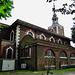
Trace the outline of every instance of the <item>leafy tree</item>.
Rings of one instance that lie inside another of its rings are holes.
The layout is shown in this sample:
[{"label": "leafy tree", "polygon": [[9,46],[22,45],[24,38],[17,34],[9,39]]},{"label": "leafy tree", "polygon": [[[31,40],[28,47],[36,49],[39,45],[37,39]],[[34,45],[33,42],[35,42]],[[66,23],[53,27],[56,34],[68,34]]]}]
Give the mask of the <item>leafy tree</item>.
[{"label": "leafy tree", "polygon": [[2,28],[3,28],[1,24],[0,25],[0,32]]},{"label": "leafy tree", "polygon": [[6,18],[11,16],[10,12],[13,7],[14,9],[13,4],[14,3],[10,0],[0,0],[0,19],[4,18],[6,21]]},{"label": "leafy tree", "polygon": [[[69,15],[67,14],[74,14],[75,12],[75,0],[71,0],[74,2],[72,4],[68,5],[67,3],[63,4],[63,7],[58,9],[53,9],[53,11],[60,12],[65,15],[65,14]],[[47,0],[47,2],[52,3],[50,2],[56,1],[58,0]],[[73,10],[73,8],[74,8],[74,9]]]},{"label": "leafy tree", "polygon": [[72,40],[74,44],[75,42],[75,25],[71,28],[72,32]]},{"label": "leafy tree", "polygon": [[[73,23],[73,27],[71,28],[72,32],[72,40],[74,44],[75,42],[75,22]],[[75,17],[72,19],[75,21]]]}]

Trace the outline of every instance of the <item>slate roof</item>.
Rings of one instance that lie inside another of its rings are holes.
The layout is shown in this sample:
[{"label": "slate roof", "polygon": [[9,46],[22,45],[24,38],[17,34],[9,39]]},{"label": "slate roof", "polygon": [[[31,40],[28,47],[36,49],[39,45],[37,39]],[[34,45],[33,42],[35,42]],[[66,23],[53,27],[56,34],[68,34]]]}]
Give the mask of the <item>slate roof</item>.
[{"label": "slate roof", "polygon": [[3,27],[9,27],[9,25],[2,23],[0,23]]},{"label": "slate roof", "polygon": [[37,31],[37,30],[42,32],[45,33],[49,34],[60,37],[60,38],[64,38],[70,40],[70,38],[60,35],[57,34],[49,31],[49,30],[43,28],[32,24],[21,20],[19,19],[17,19],[12,25],[12,26],[21,25],[31,28]]}]

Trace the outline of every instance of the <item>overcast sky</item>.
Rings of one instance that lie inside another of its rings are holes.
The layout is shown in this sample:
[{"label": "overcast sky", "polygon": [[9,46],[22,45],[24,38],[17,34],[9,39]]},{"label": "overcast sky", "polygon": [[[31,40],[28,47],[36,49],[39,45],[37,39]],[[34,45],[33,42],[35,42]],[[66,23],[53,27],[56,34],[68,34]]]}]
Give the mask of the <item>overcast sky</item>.
[{"label": "overcast sky", "polygon": [[[12,9],[11,13],[12,17],[8,18],[6,19],[8,20],[1,19],[3,20],[0,20],[1,23],[4,23],[10,25],[15,21],[18,19],[20,19],[27,22],[31,23],[37,26],[39,26],[43,28],[48,29],[48,27],[52,25],[52,20],[53,12],[52,11],[53,3],[49,3],[45,1],[47,0],[13,0],[14,6],[13,4],[14,8],[15,9]],[[56,13],[59,19],[58,20],[59,24],[63,26],[64,26],[64,30],[65,36],[71,38],[71,28],[73,25],[73,20],[72,19],[75,15],[75,14],[73,15],[61,15],[63,14],[56,12],[58,13]],[[56,8],[62,7],[63,2],[64,3],[68,3],[69,4],[73,2],[70,0],[59,0],[55,2]]]}]

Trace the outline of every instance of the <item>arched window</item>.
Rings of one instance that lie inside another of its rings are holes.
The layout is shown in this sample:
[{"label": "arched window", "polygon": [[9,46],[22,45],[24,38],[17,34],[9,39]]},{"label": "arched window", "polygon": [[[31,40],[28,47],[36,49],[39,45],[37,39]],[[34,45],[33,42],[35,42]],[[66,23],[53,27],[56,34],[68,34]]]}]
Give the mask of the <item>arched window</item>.
[{"label": "arched window", "polygon": [[14,33],[13,30],[10,34],[10,41],[14,41]]},{"label": "arched window", "polygon": [[35,37],[35,36],[34,32],[30,29],[31,30],[27,30],[25,33],[25,35],[29,35],[33,37],[34,39]]},{"label": "arched window", "polygon": [[75,57],[75,53],[73,51],[71,54],[71,57]]},{"label": "arched window", "polygon": [[44,40],[45,40],[45,39],[44,35],[41,35],[41,39]]},{"label": "arched window", "polygon": [[72,58],[70,59],[75,59],[75,53],[73,51],[70,56]]},{"label": "arched window", "polygon": [[12,59],[13,57],[13,50],[10,46],[8,49],[7,47],[6,54],[7,59]]},{"label": "arched window", "polygon": [[62,51],[60,54],[60,57],[67,57],[67,56],[65,52],[66,51]]},{"label": "arched window", "polygon": [[53,32],[54,32],[54,29],[50,30]]},{"label": "arched window", "polygon": [[51,56],[55,57],[55,56],[54,52],[50,49],[48,49],[47,51],[46,49],[45,56]]},{"label": "arched window", "polygon": [[24,57],[31,57],[31,47],[29,47],[26,45],[25,44],[24,53]]},{"label": "arched window", "polygon": [[31,35],[33,38],[33,33],[32,32],[28,32],[28,35]]},{"label": "arched window", "polygon": [[51,42],[54,42],[53,39],[54,38],[51,38]]},{"label": "arched window", "polygon": [[59,39],[59,44],[61,44],[61,41]]},{"label": "arched window", "polygon": [[39,35],[40,39],[45,40],[46,40],[46,37],[43,33]]},{"label": "arched window", "polygon": [[52,36],[49,38],[51,42],[55,42],[55,38],[54,40],[53,36]]},{"label": "arched window", "polygon": [[61,44],[62,44],[62,42],[59,38],[58,43]]}]

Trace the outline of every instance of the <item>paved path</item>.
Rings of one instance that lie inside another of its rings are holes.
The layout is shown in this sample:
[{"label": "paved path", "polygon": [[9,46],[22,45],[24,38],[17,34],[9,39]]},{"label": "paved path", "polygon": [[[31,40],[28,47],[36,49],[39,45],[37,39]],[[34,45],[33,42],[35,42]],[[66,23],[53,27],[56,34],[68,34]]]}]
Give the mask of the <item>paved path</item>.
[{"label": "paved path", "polygon": [[[71,71],[71,72],[60,73],[60,74],[53,74],[53,75],[75,75],[75,71]],[[16,75],[47,75],[47,74],[16,74]],[[52,75],[52,74],[48,74],[48,75]],[[15,75],[15,74],[14,75]]]}]

